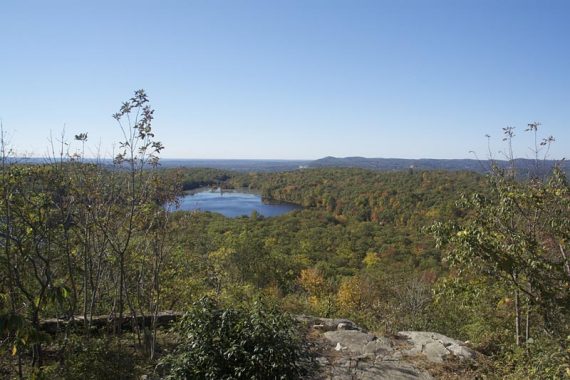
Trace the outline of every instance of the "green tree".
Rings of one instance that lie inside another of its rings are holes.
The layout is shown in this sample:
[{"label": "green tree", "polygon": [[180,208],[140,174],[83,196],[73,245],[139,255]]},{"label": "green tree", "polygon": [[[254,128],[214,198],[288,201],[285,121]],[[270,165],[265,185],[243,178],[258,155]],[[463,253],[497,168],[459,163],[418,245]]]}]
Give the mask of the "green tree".
[{"label": "green tree", "polygon": [[[550,175],[544,176],[537,169],[526,178],[516,171],[516,164],[512,156],[512,140],[514,133],[513,128],[505,128],[505,140],[508,144],[508,164],[500,168],[498,163],[494,163],[488,178],[488,188],[486,192],[476,193],[461,200],[460,204],[471,216],[465,223],[437,223],[432,228],[438,246],[447,248],[447,261],[466,279],[472,274],[489,277],[501,283],[501,289],[506,289],[512,293],[514,342],[518,346],[531,342],[537,337],[544,336],[555,340],[563,347],[567,344],[566,338],[570,330],[570,272],[567,252],[570,234],[570,189],[564,172],[555,166]],[[542,141],[542,146],[546,146],[554,140],[550,137]],[[529,124],[529,131],[536,133],[537,124]]]}]

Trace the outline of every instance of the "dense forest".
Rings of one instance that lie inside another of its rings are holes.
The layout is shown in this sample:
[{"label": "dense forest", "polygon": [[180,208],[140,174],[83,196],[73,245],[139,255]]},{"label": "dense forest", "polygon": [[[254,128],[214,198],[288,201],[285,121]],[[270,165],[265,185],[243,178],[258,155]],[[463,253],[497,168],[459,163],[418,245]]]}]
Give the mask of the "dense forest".
[{"label": "dense forest", "polygon": [[[88,134],[77,134],[74,143],[81,148],[70,155],[64,143],[44,164],[26,165],[12,157],[6,143],[2,143],[0,251],[0,378],[139,378],[142,374],[159,378],[298,378],[309,369],[298,364],[305,352],[289,315],[304,314],[350,318],[370,330],[387,334],[403,330],[432,330],[469,342],[488,359],[475,370],[481,378],[562,378],[570,375],[570,260],[568,250],[570,235],[570,189],[564,172],[555,168],[549,175],[520,177],[514,167],[490,167],[488,173],[407,170],[385,173],[362,169],[340,168],[307,169],[275,173],[248,173],[209,169],[160,169],[158,156],[163,148],[152,130],[153,111],[144,92],[139,90],[114,116],[125,137],[112,165],[99,165],[86,160],[83,153]],[[206,186],[255,189],[268,201],[287,201],[304,208],[278,217],[265,218],[257,214],[233,219],[209,212],[168,211],[165,205],[176,202],[184,191]],[[161,317],[167,309],[188,314],[173,328],[162,326]]]}]

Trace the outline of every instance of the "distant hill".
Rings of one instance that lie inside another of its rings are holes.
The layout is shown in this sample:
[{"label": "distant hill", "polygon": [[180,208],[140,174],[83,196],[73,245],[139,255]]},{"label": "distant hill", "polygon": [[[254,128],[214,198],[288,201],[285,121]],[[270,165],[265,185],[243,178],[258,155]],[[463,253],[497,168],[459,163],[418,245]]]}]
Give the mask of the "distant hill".
[{"label": "distant hill", "polygon": [[303,160],[272,160],[266,159],[262,160],[248,159],[160,159],[161,166],[167,168],[175,167],[198,168],[209,168],[247,172],[274,172],[295,170],[308,165],[311,161]]},{"label": "distant hill", "polygon": [[[347,168],[359,168],[383,171],[422,170],[433,170],[470,171],[482,173],[489,171],[491,162],[487,160],[465,159],[411,159],[389,158],[343,157],[328,156],[317,160],[276,160],[264,159],[260,160],[252,159],[160,159],[160,166],[164,168],[182,167],[187,168],[208,168],[246,172],[279,172],[303,169],[332,167]],[[539,162],[540,171],[548,171],[556,163],[560,164],[566,173],[570,175],[570,163],[566,161],[545,160]],[[530,159],[516,159],[516,167],[523,172],[533,172],[535,168],[535,161]],[[15,158],[14,162],[33,164],[47,163],[51,161],[44,158]],[[97,162],[107,165],[112,165],[112,160],[107,159],[97,160],[86,159],[86,162]],[[506,167],[507,161],[495,161],[501,166]]]},{"label": "distant hill", "polygon": [[[180,159],[162,158],[160,161],[160,167],[165,168],[205,168],[227,170],[246,172],[275,172],[296,170],[302,167],[306,167],[311,161],[305,160],[251,159]],[[58,161],[52,159],[36,157],[19,157],[9,160],[12,162],[26,164],[44,164]],[[109,159],[88,159],[83,162],[92,163],[98,163],[109,166],[113,166],[113,160]]]},{"label": "distant hill", "polygon": [[[491,161],[487,160],[465,159],[415,159],[381,158],[349,157],[340,158],[328,156],[324,158],[312,161],[307,166],[310,168],[335,167],[351,167],[385,171],[393,171],[406,170],[411,168],[415,170],[448,170],[457,171],[462,170],[478,172],[487,172],[491,165]],[[566,161],[561,161],[547,160],[539,162],[539,167],[541,171],[548,170],[557,163],[561,164],[566,173],[570,173],[570,164]],[[516,167],[521,170],[530,172],[536,169],[536,164],[534,160],[528,159],[516,159]],[[505,167],[509,164],[505,161],[495,161],[500,166]]]}]

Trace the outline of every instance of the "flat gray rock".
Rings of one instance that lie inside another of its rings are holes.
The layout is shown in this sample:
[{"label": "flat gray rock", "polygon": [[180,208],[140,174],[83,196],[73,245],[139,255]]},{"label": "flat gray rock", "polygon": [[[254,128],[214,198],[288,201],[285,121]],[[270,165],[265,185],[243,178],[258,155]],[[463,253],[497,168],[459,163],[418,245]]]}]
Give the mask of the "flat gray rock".
[{"label": "flat gray rock", "polygon": [[408,339],[408,343],[412,345],[409,349],[403,351],[405,354],[412,355],[422,354],[426,356],[427,360],[438,363],[443,362],[446,356],[451,355],[455,356],[460,359],[475,359],[477,355],[475,351],[465,346],[463,342],[448,337],[439,333],[418,331],[404,331],[397,333]]},{"label": "flat gray rock", "polygon": [[364,361],[359,361],[352,359],[343,359],[336,362],[332,365],[326,367],[316,379],[317,380],[371,380],[375,379],[382,380],[431,380],[434,378],[426,372],[414,367],[413,365],[399,361],[390,362],[372,363]]},{"label": "flat gray rock", "polygon": [[319,366],[317,373],[310,376],[310,380],[434,380],[421,363],[410,360],[409,356],[424,355],[429,362],[442,363],[446,357],[453,355],[460,359],[476,359],[478,354],[462,342],[437,333],[413,331],[402,331],[397,338],[392,337],[378,336],[366,332],[351,321],[343,319],[334,319],[307,317],[298,318],[308,324],[313,330],[312,335],[320,347],[316,361]]},{"label": "flat gray rock", "polygon": [[302,315],[296,317],[297,320],[301,322],[306,323],[312,326],[312,328],[323,331],[346,330],[362,330],[355,323],[347,319],[322,318]]},{"label": "flat gray rock", "polygon": [[370,380],[374,379],[407,380],[432,380],[433,378],[425,371],[416,367],[400,358],[399,352],[395,352],[390,340],[385,337],[380,337],[358,330],[337,330],[324,332],[323,336],[329,345],[329,350],[334,353],[327,358],[322,357],[317,360],[322,370],[316,379],[321,380]]},{"label": "flat gray rock", "polygon": [[354,353],[374,356],[380,354],[387,354],[393,352],[389,339],[383,338],[379,338],[371,334],[355,330],[338,330],[336,331],[329,331],[324,333],[324,336],[338,351],[347,350]]}]

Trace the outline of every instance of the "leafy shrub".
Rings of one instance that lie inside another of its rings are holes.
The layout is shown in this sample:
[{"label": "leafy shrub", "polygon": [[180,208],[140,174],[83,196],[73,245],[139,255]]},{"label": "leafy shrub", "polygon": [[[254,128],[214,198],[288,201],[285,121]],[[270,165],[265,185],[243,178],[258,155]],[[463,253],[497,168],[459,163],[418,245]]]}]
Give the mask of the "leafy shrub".
[{"label": "leafy shrub", "polygon": [[208,297],[195,303],[177,326],[176,330],[180,337],[180,343],[172,354],[165,356],[159,365],[159,369],[167,379],[298,379],[305,371],[306,366],[302,364],[306,356],[300,333],[292,318],[274,308],[269,307],[260,301],[254,302],[250,310],[231,308],[224,309]]},{"label": "leafy shrub", "polygon": [[494,374],[501,378],[510,380],[526,378],[533,379],[561,379],[570,378],[570,352],[568,348],[570,341],[570,336],[565,343],[561,345],[559,344],[563,342],[555,342],[550,339],[543,338],[527,343],[527,347],[511,347],[503,352],[502,356],[496,359]]}]

